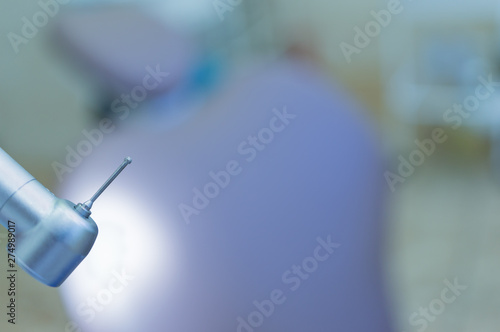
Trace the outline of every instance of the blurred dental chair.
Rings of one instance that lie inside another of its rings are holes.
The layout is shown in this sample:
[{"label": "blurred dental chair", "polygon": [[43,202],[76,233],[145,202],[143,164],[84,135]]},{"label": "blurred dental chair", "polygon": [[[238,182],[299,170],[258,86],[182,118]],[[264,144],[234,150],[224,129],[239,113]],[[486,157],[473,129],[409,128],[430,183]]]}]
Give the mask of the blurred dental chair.
[{"label": "blurred dental chair", "polygon": [[[86,259],[60,289],[71,320],[65,331],[113,332],[164,331],[198,332],[203,331],[277,331],[300,332],[362,331],[383,332],[392,331],[384,284],[381,246],[383,238],[384,190],[381,161],[370,122],[346,94],[326,80],[313,66],[298,60],[288,59],[257,67],[230,78],[213,99],[181,124],[169,130],[153,130],[144,124],[120,129],[107,137],[60,188],[59,194],[73,200],[89,196],[121,159],[130,154],[135,162],[93,208],[100,230],[96,244]],[[310,265],[321,240],[339,244],[326,260]],[[198,212],[187,215],[181,209],[182,204],[199,207]],[[213,176],[223,171],[232,174],[229,180],[216,181]],[[272,310],[259,308],[268,300],[276,299],[280,295]],[[258,145],[251,145],[252,137],[260,136]],[[294,265],[303,267],[300,275],[294,273]]]}]

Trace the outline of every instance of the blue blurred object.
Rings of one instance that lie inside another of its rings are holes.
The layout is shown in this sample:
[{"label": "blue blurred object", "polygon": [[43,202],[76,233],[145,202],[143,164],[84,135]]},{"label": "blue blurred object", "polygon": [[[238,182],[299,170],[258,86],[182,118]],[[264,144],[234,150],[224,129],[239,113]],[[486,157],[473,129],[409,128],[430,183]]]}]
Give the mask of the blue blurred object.
[{"label": "blue blurred object", "polygon": [[330,84],[314,67],[296,60],[284,60],[270,65],[250,68],[245,74],[235,75],[212,101],[175,129],[160,132],[139,126],[107,138],[76,172],[71,181],[66,181],[62,190],[66,196],[85,196],[95,184],[78,179],[95,179],[120,156],[127,152],[134,156],[134,168],[94,210],[107,217],[100,225],[101,235],[88,258],[62,288],[67,309],[77,325],[86,331],[126,332],[139,331],[255,331],[391,331],[382,275],[383,263],[380,254],[384,193],[382,168],[375,136],[365,116],[345,94]]}]

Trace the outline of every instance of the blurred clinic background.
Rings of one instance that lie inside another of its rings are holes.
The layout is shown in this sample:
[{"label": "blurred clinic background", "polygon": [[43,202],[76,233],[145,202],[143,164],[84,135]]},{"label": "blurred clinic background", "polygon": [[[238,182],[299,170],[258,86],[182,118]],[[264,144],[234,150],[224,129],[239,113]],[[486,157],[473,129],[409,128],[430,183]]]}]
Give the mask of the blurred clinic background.
[{"label": "blurred clinic background", "polygon": [[[365,331],[494,332],[500,329],[500,82],[500,27],[500,2],[492,0],[459,1],[443,0],[337,0],[182,0],[103,1],[0,0],[0,146],[52,191],[64,198],[82,202],[129,152],[136,160],[108,191],[93,215],[102,232],[93,251],[61,289],[49,288],[19,272],[17,325],[8,324],[2,308],[0,331],[152,331],[237,330],[237,315],[247,318],[254,300],[262,300],[280,284],[280,273],[312,252],[316,237],[330,234],[342,244],[334,267],[323,262],[308,284],[259,327],[239,327],[240,331]],[[166,220],[180,202],[190,202],[193,188],[208,182],[208,171],[221,169],[235,156],[237,144],[266,126],[274,108],[299,115],[251,165],[244,164],[243,173],[201,215],[194,215],[188,226],[180,216]],[[112,263],[137,277],[111,302],[85,315],[85,299],[104,287],[112,274],[99,275]],[[102,119],[112,119],[114,128],[96,136],[87,156],[76,156],[68,171],[66,155],[90,137],[92,128],[102,128]],[[276,249],[260,253],[243,249],[250,239]],[[0,277],[0,307],[5,308],[7,280]],[[267,215],[274,216],[269,228],[252,226]],[[330,273],[339,275],[330,292],[325,289]],[[306,224],[299,227],[285,218],[297,215]],[[275,279],[249,268],[261,264]],[[1,271],[6,270],[7,257],[0,256]],[[6,230],[0,230],[0,245],[4,247]],[[218,297],[208,288],[221,286]],[[328,217],[332,228],[318,220]],[[134,89],[152,83],[154,89]],[[308,215],[306,208],[322,205]],[[133,100],[122,97],[135,90]],[[271,263],[284,256],[283,265]],[[291,213],[277,210],[289,205]],[[233,321],[221,322],[226,313]],[[149,217],[160,222],[148,224]],[[303,313],[302,304],[312,312]],[[240,289],[247,282],[247,293]]]}]

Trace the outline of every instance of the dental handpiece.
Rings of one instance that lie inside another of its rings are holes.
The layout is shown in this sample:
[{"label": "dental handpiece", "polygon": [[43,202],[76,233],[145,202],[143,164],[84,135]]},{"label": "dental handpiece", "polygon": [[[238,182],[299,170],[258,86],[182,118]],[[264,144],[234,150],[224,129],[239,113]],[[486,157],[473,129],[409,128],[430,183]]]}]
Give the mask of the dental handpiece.
[{"label": "dental handpiece", "polygon": [[6,228],[11,224],[15,225],[15,262],[25,271],[39,281],[49,286],[56,287],[60,286],[89,253],[97,237],[98,228],[94,220],[90,217],[92,205],[103,192],[132,161],[130,157],[126,158],[120,166],[90,200],[83,203],[78,204],[56,197],[4,151],[0,147],[0,224]]}]

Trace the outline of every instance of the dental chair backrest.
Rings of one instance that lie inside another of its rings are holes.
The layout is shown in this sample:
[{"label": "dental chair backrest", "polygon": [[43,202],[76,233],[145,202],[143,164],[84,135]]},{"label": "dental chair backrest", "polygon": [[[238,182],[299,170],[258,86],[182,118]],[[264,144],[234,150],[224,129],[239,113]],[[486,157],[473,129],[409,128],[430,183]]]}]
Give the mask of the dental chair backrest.
[{"label": "dental chair backrest", "polygon": [[[112,94],[118,97],[123,93],[131,93],[131,89],[146,88],[148,97],[168,92],[188,76],[190,69],[196,60],[197,53],[193,42],[186,36],[133,6],[119,5],[103,7],[79,7],[65,11],[57,17],[55,33],[55,39],[57,43],[74,62],[79,64],[89,76],[94,77]],[[145,84],[144,79],[152,71],[168,71],[168,77],[162,77],[160,85],[153,81]],[[154,89],[149,89],[148,86],[155,85]]]}]

